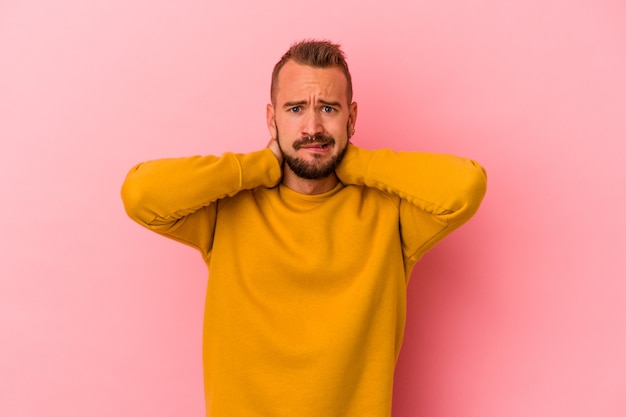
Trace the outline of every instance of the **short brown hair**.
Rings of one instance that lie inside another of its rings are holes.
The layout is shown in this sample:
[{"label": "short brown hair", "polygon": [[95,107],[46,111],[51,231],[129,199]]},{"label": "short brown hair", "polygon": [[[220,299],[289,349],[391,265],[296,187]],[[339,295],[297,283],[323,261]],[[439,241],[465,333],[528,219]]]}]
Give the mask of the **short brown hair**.
[{"label": "short brown hair", "polygon": [[290,60],[294,60],[296,63],[313,67],[320,68],[339,67],[345,75],[347,82],[347,94],[348,104],[352,103],[352,98],[353,94],[351,77],[345,57],[345,55],[340,46],[329,41],[309,40],[304,40],[299,42],[292,44],[290,48],[276,64],[272,72],[271,91],[270,90],[272,104],[275,104],[278,85],[278,75],[283,66]]}]

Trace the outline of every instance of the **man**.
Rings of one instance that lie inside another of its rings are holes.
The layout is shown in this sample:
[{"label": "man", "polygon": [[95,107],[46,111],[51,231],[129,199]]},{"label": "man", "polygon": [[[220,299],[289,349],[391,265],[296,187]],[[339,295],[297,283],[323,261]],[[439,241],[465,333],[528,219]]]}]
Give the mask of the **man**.
[{"label": "man", "polygon": [[487,185],[483,169],[472,161],[447,155],[364,150],[349,143],[357,120],[357,104],[352,101],[351,77],[340,46],[328,42],[306,41],[294,44],[275,66],[266,120],[272,138],[266,148],[257,152],[158,160],[140,164],[130,171],[122,190],[126,210],[133,219],[152,230],[197,248],[209,267],[203,346],[207,416],[219,417],[390,417],[393,373],[402,340],[405,317],[405,289],[413,266],[429,248],[471,217],[479,207]]}]

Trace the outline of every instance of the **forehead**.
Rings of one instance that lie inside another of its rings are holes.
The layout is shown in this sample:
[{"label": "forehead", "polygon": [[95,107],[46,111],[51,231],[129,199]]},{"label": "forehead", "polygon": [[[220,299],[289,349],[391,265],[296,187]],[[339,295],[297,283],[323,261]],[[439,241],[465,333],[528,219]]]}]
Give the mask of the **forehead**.
[{"label": "forehead", "polygon": [[293,61],[288,61],[283,67],[278,74],[277,93],[276,98],[278,102],[291,101],[295,99],[307,99],[312,95],[320,98],[342,102],[347,100],[347,81],[345,75],[339,67],[318,68],[300,64]]}]

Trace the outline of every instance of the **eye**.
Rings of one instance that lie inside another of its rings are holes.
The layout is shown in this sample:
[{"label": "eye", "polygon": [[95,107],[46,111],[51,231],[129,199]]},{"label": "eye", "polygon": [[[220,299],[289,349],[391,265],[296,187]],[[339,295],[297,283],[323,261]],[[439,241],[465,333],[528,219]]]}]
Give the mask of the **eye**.
[{"label": "eye", "polygon": [[289,111],[293,113],[299,113],[301,111],[301,107],[299,106],[296,106],[289,108]]},{"label": "eye", "polygon": [[322,108],[322,112],[326,113],[330,113],[334,111],[334,109],[330,106],[323,106]]}]

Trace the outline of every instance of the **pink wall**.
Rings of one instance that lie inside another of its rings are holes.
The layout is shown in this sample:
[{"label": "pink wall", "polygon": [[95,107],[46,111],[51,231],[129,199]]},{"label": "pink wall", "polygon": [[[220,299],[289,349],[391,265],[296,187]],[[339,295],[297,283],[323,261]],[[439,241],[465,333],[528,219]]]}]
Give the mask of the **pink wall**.
[{"label": "pink wall", "polygon": [[480,213],[465,227],[431,252],[417,268],[410,285],[407,337],[397,373],[394,417],[435,417],[622,416],[626,414],[626,255],[625,189],[626,89],[626,4],[621,0],[500,0],[295,2],[239,0],[225,2],[130,0],[3,0],[0,5],[0,172],[2,229],[0,275],[0,416],[14,417],[202,416],[201,326],[206,270],[194,251],[141,229],[125,217],[119,197],[120,184],[132,163],[155,157],[256,150],[268,140],[264,119],[271,67],[292,40],[319,36],[341,42],[349,55],[360,112],[355,141],[362,146],[451,152],[475,158],[489,169],[490,189]]}]

